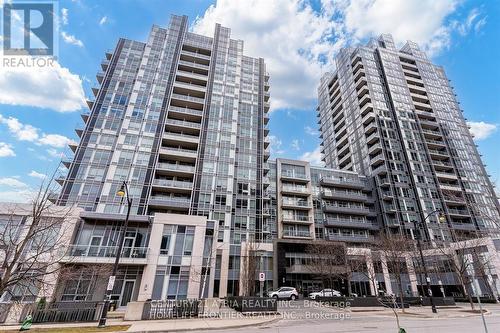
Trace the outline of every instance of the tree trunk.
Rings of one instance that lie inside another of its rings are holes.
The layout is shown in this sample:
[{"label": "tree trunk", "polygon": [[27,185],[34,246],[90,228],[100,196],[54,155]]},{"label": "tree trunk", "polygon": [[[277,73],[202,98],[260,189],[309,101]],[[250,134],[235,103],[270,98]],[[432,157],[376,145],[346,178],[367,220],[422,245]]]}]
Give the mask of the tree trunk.
[{"label": "tree trunk", "polygon": [[475,310],[474,303],[470,294],[467,290],[466,285],[463,281],[464,280],[460,279],[462,290],[465,297],[467,297],[468,300],[470,304],[472,310]]},{"label": "tree trunk", "polygon": [[402,286],[401,275],[399,275],[398,278],[398,287],[400,292],[400,296],[401,308],[403,313],[405,312],[403,294]]}]

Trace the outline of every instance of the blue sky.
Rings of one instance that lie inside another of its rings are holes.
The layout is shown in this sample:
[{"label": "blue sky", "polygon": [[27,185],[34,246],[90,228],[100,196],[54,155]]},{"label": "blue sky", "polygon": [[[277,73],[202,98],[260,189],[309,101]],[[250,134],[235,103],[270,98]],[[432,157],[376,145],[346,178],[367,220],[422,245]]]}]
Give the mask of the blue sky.
[{"label": "blue sky", "polygon": [[152,24],[167,26],[170,14],[188,14],[192,30],[199,33],[211,33],[214,23],[218,22],[233,29],[233,37],[244,40],[246,53],[265,58],[271,78],[272,114],[270,124],[273,157],[303,158],[315,163],[319,162],[319,143],[315,109],[316,103],[316,88],[320,75],[334,67],[333,56],[341,47],[364,42],[369,38],[384,32],[392,33],[398,44],[412,38],[428,51],[433,61],[444,67],[476,136],[476,140],[491,177],[500,187],[500,162],[497,145],[500,141],[500,91],[498,59],[500,55],[500,4],[496,1],[452,0],[373,0],[339,1],[257,0],[236,1],[232,0],[211,1],[197,0],[172,1],[150,0],[97,1],[91,0],[61,0],[58,5],[59,39],[59,59],[56,68],[42,70],[30,69],[23,72],[0,69],[0,201],[17,200],[29,194],[40,182],[44,174],[54,172],[63,154],[70,159],[71,151],[65,147],[69,140],[79,141],[73,129],[84,126],[79,114],[85,110],[83,98],[92,96],[90,88],[97,85],[95,75],[106,50],[113,48],[118,38],[123,37],[145,41]]}]

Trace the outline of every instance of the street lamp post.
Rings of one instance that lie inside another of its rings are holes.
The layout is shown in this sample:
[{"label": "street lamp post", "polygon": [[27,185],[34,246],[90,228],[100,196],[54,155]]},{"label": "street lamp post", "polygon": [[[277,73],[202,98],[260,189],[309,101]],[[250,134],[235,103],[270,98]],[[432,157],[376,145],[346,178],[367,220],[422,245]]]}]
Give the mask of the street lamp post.
[{"label": "street lamp post", "polygon": [[[433,313],[437,313],[437,310],[433,299],[431,287],[427,269],[424,257],[421,242],[420,240],[421,236],[421,232],[419,236],[417,239],[417,245],[419,252],[426,282],[427,289],[427,293],[430,299],[431,306],[432,310]],[[445,219],[445,218],[440,209],[438,209],[431,212],[424,218],[423,223],[431,216],[437,213],[439,213],[439,220],[440,222]],[[417,227],[416,221],[413,221],[415,231]]]},{"label": "street lamp post", "polygon": [[124,180],[117,194],[119,196],[126,199],[127,203],[127,211],[125,221],[122,230],[119,235],[118,246],[111,276],[109,278],[108,284],[105,296],[105,303],[101,315],[99,322],[98,327],[102,328],[106,326],[107,315],[110,304],[110,299],[111,293],[113,289],[118,269],[119,262],[123,246],[126,230],[127,230],[129,217],[132,204],[132,198],[130,198],[127,184]]}]

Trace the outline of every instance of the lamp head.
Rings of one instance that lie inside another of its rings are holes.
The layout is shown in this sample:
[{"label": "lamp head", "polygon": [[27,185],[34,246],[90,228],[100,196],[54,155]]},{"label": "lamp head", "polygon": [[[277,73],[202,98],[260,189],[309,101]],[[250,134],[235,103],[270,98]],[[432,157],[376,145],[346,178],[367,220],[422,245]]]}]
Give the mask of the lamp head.
[{"label": "lamp head", "polygon": [[123,183],[120,188],[117,192],[116,194],[121,197],[124,197],[126,193],[125,192],[125,187]]},{"label": "lamp head", "polygon": [[438,217],[439,222],[442,223],[446,222],[446,217],[442,211],[440,211]]}]

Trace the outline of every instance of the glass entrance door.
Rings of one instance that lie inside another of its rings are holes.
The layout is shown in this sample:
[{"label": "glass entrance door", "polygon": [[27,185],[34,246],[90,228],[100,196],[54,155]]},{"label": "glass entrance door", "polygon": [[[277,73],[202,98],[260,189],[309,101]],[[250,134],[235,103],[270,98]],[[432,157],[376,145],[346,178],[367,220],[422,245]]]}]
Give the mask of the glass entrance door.
[{"label": "glass entrance door", "polygon": [[128,302],[130,302],[132,297],[133,289],[134,291],[135,280],[125,280],[120,298],[120,306],[126,306]]}]

